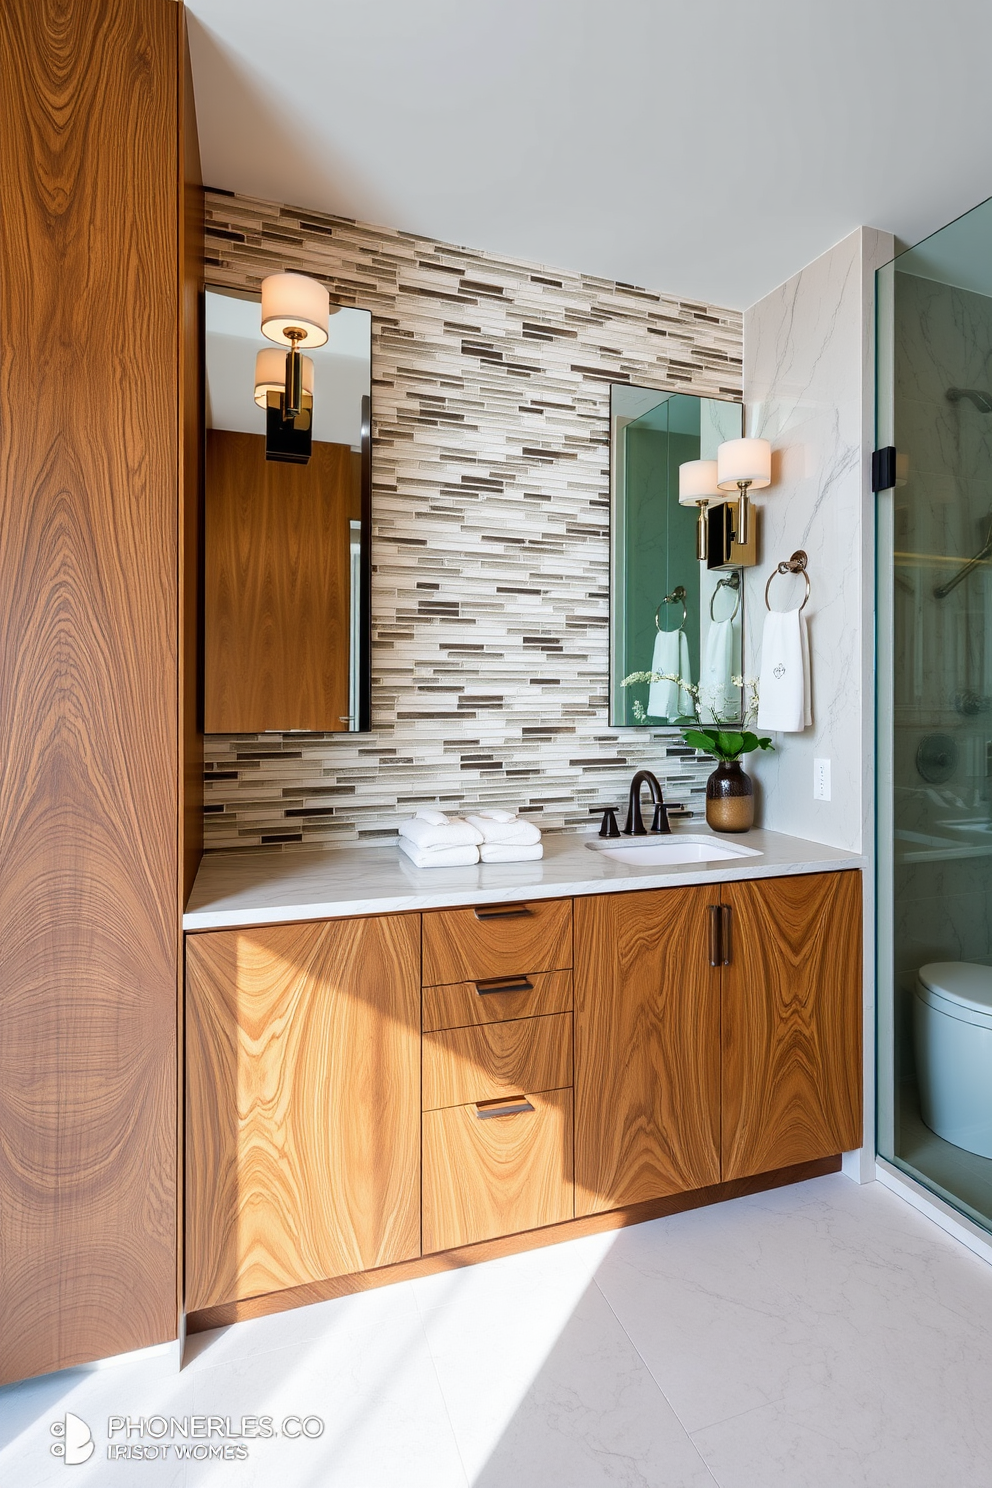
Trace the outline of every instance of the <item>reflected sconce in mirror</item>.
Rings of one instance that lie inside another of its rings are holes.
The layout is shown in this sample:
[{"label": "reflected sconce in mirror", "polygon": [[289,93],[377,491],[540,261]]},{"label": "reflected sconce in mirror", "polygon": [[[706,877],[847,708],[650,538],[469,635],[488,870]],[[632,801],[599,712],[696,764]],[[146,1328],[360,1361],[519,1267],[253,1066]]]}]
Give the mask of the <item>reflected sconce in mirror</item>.
[{"label": "reflected sconce in mirror", "polygon": [[751,519],[749,491],[767,488],[771,483],[771,446],[767,440],[754,438],[741,438],[722,443],[717,450],[717,484],[721,492],[738,491],[738,509],[734,541],[743,547],[749,544]]},{"label": "reflected sconce in mirror", "polygon": [[[261,331],[268,339],[288,349],[284,356],[279,404],[265,396],[264,404],[267,408],[266,458],[306,464],[311,454],[311,425],[313,369],[310,363],[310,389],[306,389],[306,377],[301,347],[322,347],[328,340],[331,308],[327,288],[308,276],[286,271],[265,277],[261,286]],[[274,360],[264,365],[261,379],[259,365],[266,353],[260,353],[256,363],[255,401],[259,402],[259,387],[266,386],[275,370]],[[274,391],[280,387],[276,379]]]},{"label": "reflected sconce in mirror", "polygon": [[[285,398],[286,357],[279,348],[271,347],[259,351],[256,356],[255,371],[254,402],[262,409],[268,407],[270,394],[279,401]],[[307,407],[307,399],[312,400],[314,387],[314,366],[311,357],[301,356],[302,408]],[[276,406],[283,407],[278,401]]]},{"label": "reflected sconce in mirror", "polygon": [[697,558],[701,561],[706,561],[708,552],[706,516],[708,501],[721,495],[717,483],[717,460],[700,459],[681,463],[679,467],[679,487],[678,500],[681,505],[694,505],[698,506],[697,537]]}]

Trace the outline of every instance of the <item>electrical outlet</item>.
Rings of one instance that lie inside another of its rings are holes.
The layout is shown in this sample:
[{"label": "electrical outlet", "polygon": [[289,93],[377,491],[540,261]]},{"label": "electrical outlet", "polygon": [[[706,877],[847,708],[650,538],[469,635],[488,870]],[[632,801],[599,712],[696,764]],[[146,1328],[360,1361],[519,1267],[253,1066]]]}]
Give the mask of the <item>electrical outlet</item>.
[{"label": "electrical outlet", "polygon": [[827,759],[814,759],[813,800],[829,801],[831,797],[831,761]]}]

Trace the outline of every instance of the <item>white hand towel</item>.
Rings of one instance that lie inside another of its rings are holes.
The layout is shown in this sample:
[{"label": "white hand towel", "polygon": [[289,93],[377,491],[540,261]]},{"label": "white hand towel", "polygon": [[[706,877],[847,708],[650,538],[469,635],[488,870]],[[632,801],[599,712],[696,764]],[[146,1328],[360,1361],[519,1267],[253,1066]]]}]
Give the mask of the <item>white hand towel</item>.
[{"label": "white hand towel", "polygon": [[[665,632],[659,631],[655,639],[651,670],[659,675],[676,674],[684,681],[691,682],[688,642],[683,630]],[[692,697],[674,682],[664,681],[650,684],[647,712],[649,716],[671,720],[680,716],[691,715],[693,711]]]},{"label": "white hand towel", "polygon": [[479,849],[474,843],[451,847],[438,847],[431,849],[422,849],[405,837],[399,837],[398,842],[399,849],[408,856],[417,868],[466,866],[479,863]]},{"label": "white hand towel", "polygon": [[444,825],[448,823],[448,818],[446,814],[434,808],[422,808],[416,812],[416,819],[422,820],[430,823],[433,825]]},{"label": "white hand towel", "polygon": [[421,850],[461,847],[471,845],[476,846],[483,840],[482,833],[461,818],[445,818],[441,825],[417,817],[400,822],[398,830],[401,839],[406,839]]},{"label": "white hand towel", "polygon": [[771,611],[766,614],[763,628],[759,685],[758,727],[780,732],[801,732],[812,723],[811,710],[808,639],[805,618],[798,609],[787,611]]},{"label": "white hand towel", "polygon": [[484,843],[479,850],[482,862],[495,863],[522,862],[540,859],[543,855],[543,844],[539,842],[535,844],[518,844]]},{"label": "white hand towel", "polygon": [[705,637],[699,683],[701,709],[723,719],[738,707],[738,699],[731,682],[734,635],[732,619],[711,622]]},{"label": "white hand towel", "polygon": [[476,814],[468,814],[466,820],[480,831],[486,844],[517,845],[532,845],[540,842],[541,833],[538,827],[525,819],[514,817],[506,813],[499,813],[505,820],[494,819],[497,813],[481,812]]}]

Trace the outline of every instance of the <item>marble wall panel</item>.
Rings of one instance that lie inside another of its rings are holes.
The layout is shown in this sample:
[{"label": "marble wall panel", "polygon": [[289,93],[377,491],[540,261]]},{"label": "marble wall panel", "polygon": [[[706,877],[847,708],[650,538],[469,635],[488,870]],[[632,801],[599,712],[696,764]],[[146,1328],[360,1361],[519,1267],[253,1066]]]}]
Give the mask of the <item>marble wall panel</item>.
[{"label": "marble wall panel", "polygon": [[[750,615],[748,671],[758,675],[765,583],[775,564],[799,548],[808,552],[811,598],[807,608],[811,657],[813,725],[800,734],[776,734],[774,754],[751,757],[760,792],[760,819],[764,826],[859,852],[869,843],[872,814],[873,620],[873,510],[870,489],[870,456],[873,445],[873,270],[892,256],[892,236],[865,227],[856,231],[744,313],[744,390],[749,434],[770,439],[774,449],[773,484],[761,497],[763,531],[759,566],[747,573],[746,592]],[[813,800],[814,759],[831,760],[831,801]],[[776,579],[776,603],[783,608],[801,596],[801,580]]]},{"label": "marble wall panel", "polygon": [[611,381],[739,399],[741,384],[741,317],[739,313],[581,274],[513,260],[297,208],[207,191],[207,282],[255,290],[265,273],[291,268],[320,277],[335,300],[373,313],[374,532],[372,734],[347,737],[288,733],[207,739],[206,836],[208,848],[345,841],[391,836],[397,818],[428,802],[453,810],[474,805],[519,806],[549,828],[585,826],[594,807],[619,802],[635,769],[646,765],[664,777],[667,797],[699,806],[708,764],[670,735],[607,726],[608,525],[608,402]]}]

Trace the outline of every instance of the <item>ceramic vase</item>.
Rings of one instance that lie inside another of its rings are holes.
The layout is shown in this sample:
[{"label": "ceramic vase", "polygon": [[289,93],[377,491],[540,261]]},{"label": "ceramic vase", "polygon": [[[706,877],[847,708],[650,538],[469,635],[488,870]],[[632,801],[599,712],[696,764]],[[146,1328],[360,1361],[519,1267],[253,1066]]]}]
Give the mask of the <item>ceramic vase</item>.
[{"label": "ceramic vase", "polygon": [[706,818],[708,826],[715,831],[726,832],[743,832],[752,828],[754,817],[753,781],[743,769],[739,761],[728,762],[720,761],[717,767],[706,780]]}]

